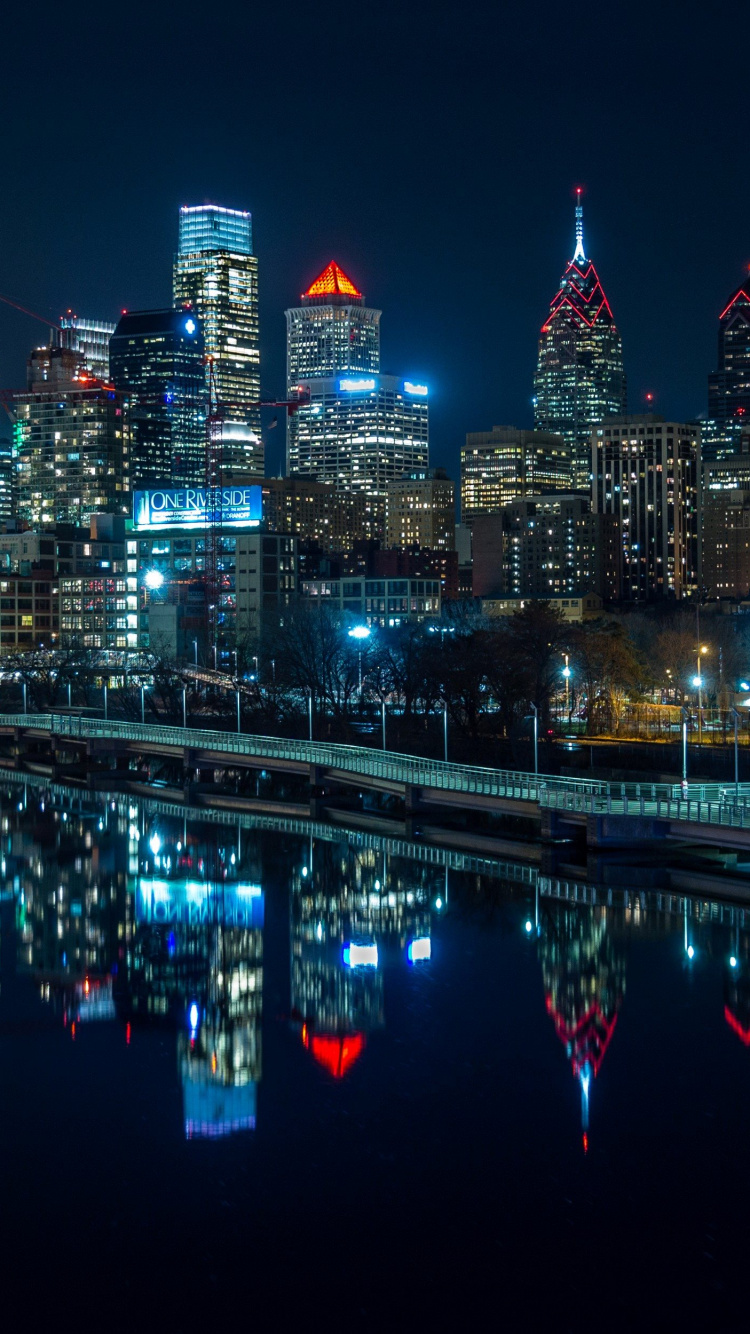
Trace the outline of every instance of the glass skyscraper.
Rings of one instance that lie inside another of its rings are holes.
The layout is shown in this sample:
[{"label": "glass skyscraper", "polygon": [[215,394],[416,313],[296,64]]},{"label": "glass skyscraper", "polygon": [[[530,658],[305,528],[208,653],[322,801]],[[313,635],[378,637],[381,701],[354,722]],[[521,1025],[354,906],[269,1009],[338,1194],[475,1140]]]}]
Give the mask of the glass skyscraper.
[{"label": "glass skyscraper", "polygon": [[221,465],[227,472],[262,476],[264,470],[263,449],[260,437],[260,363],[258,309],[258,263],[252,252],[251,215],[247,212],[208,205],[181,208],[178,249],[173,269],[173,297],[175,308],[190,308],[198,317],[202,327],[206,358],[212,367],[216,402],[223,425],[221,433]]},{"label": "glass skyscraper", "polygon": [[576,243],[573,257],[567,266],[541,332],[534,386],[535,425],[537,429],[562,435],[573,452],[573,486],[588,491],[591,477],[591,435],[593,428],[607,416],[626,412],[626,380],[623,367],[622,343],[608,302],[593,264],[584,254],[582,209],[579,190],[576,209]]},{"label": "glass skyscraper", "polygon": [[708,394],[708,428],[704,433],[704,458],[708,460],[726,457],[740,450],[740,438],[743,427],[750,427],[750,294],[750,279],[732,294],[720,316],[718,336],[718,369],[709,375]]},{"label": "glass skyscraper", "polygon": [[193,312],[171,309],[126,313],[119,322],[110,342],[110,360],[112,380],[116,388],[127,396],[127,408],[133,439],[131,486],[176,485],[203,485],[206,468],[205,430],[207,399],[203,338],[198,318]]}]

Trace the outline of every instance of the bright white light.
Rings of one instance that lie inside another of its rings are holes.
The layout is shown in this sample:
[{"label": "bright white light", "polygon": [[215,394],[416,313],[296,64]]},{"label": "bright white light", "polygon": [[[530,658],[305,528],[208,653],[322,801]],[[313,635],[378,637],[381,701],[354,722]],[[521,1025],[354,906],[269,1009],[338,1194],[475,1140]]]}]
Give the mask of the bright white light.
[{"label": "bright white light", "polygon": [[144,578],[144,582],[147,588],[153,591],[162,587],[164,582],[164,576],[162,572],[156,569],[153,569],[146,572]]},{"label": "bright white light", "polygon": [[590,1074],[586,1071],[582,1071],[580,1077],[581,1086],[584,1097],[588,1097],[590,1082]]},{"label": "bright white light", "polygon": [[344,963],[351,968],[360,967],[369,967],[378,968],[378,949],[376,944],[360,944],[350,943],[343,951]]},{"label": "bright white light", "polygon": [[303,866],[301,870],[301,874],[303,878],[306,878],[308,874],[308,868],[307,866]]},{"label": "bright white light", "polygon": [[409,962],[426,961],[431,958],[431,939],[428,937],[414,939],[409,945],[407,951],[407,955]]},{"label": "bright white light", "polygon": [[694,958],[695,952],[694,948],[691,943],[687,948],[687,954],[689,959],[691,960]]},{"label": "bright white light", "polygon": [[737,959],[735,956],[731,956],[729,960],[730,966],[731,968],[735,968],[737,965]]},{"label": "bright white light", "polygon": [[750,685],[749,683],[745,681],[741,681],[740,684],[740,688],[744,690],[750,690]]},{"label": "bright white light", "polygon": [[194,320],[191,318],[185,321],[184,327],[186,332],[190,335],[194,334],[196,330],[196,325]]},{"label": "bright white light", "polygon": [[565,667],[562,672],[563,677],[568,678],[572,675],[571,669],[569,667]]},{"label": "bright white light", "polygon": [[381,888],[381,884],[379,880],[375,880],[374,885],[374,889],[379,892]]},{"label": "bright white light", "polygon": [[425,397],[428,395],[428,386],[411,382],[405,379],[404,384],[404,391],[409,394],[414,396]]},{"label": "bright white light", "polygon": [[528,934],[532,933],[533,925],[531,921],[527,919],[525,923],[525,929]]},{"label": "bright white light", "polygon": [[195,1030],[197,1028],[199,1020],[199,1011],[197,1003],[193,1002],[190,1006],[189,1013],[189,1022],[191,1029]]},{"label": "bright white light", "polygon": [[321,923],[318,923],[315,932],[316,938],[319,942],[322,941],[323,935],[323,928]]},{"label": "bright white light", "polygon": [[703,683],[702,681],[702,677],[696,675],[692,680],[693,686],[697,688],[701,687]]},{"label": "bright white light", "polygon": [[349,638],[350,637],[357,640],[363,640],[369,638],[372,632],[368,626],[360,625],[354,627],[348,631]]},{"label": "bright white light", "polygon": [[376,382],[374,378],[342,378],[339,382],[339,392],[353,392],[370,391],[376,389]]},{"label": "bright white light", "polygon": [[435,906],[438,911],[442,910],[443,904],[442,898],[438,897],[435,902]]},{"label": "bright white light", "polygon": [[158,855],[162,845],[161,840],[156,830],[152,835],[149,841],[149,846],[154,856]]}]

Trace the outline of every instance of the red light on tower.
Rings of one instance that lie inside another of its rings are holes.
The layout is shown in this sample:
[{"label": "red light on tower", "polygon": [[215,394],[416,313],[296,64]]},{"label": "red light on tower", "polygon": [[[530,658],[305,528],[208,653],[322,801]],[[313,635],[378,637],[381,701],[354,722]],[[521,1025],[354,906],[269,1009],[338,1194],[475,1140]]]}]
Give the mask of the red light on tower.
[{"label": "red light on tower", "polygon": [[652,403],[654,400],[654,396],[653,392],[648,391],[645,395],[645,399],[647,403]]}]

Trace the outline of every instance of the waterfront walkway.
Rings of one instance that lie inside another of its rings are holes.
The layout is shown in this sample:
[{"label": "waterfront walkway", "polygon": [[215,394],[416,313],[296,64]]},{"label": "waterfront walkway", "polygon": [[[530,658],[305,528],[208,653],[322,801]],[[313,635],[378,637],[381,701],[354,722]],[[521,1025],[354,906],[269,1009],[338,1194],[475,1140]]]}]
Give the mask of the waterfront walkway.
[{"label": "waterfront walkway", "polygon": [[634,840],[642,842],[675,837],[734,846],[750,846],[750,784],[674,784],[611,783],[590,778],[573,778],[458,764],[369,748],[244,734],[210,729],[145,724],[54,713],[50,714],[0,714],[0,735],[9,738],[20,769],[32,745],[49,744],[53,754],[83,748],[87,757],[127,763],[134,756],[181,759],[186,774],[243,767],[304,775],[321,801],[332,788],[358,788],[402,797],[408,816],[440,805],[541,819],[543,837],[557,838],[578,824],[586,827],[587,841],[595,845]]}]

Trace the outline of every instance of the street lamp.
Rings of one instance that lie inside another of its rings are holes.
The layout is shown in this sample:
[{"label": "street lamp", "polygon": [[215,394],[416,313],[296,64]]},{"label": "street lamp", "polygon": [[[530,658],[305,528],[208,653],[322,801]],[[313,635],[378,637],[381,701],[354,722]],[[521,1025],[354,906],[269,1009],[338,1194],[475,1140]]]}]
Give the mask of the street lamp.
[{"label": "street lamp", "polygon": [[569,666],[569,656],[567,653],[564,655],[565,665],[562,673],[565,680],[565,709],[568,726],[570,725],[569,685],[570,684],[571,670]]},{"label": "street lamp", "polygon": [[196,668],[198,664],[198,641],[196,637],[193,641],[194,653],[194,659]]},{"label": "street lamp", "polygon": [[150,569],[145,573],[143,581],[147,589],[151,592],[155,592],[162,588],[165,581],[164,574],[159,569]]},{"label": "street lamp", "polygon": [[708,653],[708,647],[704,645],[698,647],[696,659],[697,663],[697,674],[692,681],[698,692],[698,740],[699,746],[702,742],[702,695],[703,679],[701,669],[701,656]]},{"label": "street lamp", "polygon": [[360,701],[362,697],[362,651],[364,643],[370,638],[372,631],[370,627],[365,625],[357,625],[348,631],[348,636],[357,642],[358,650],[358,690]]}]

